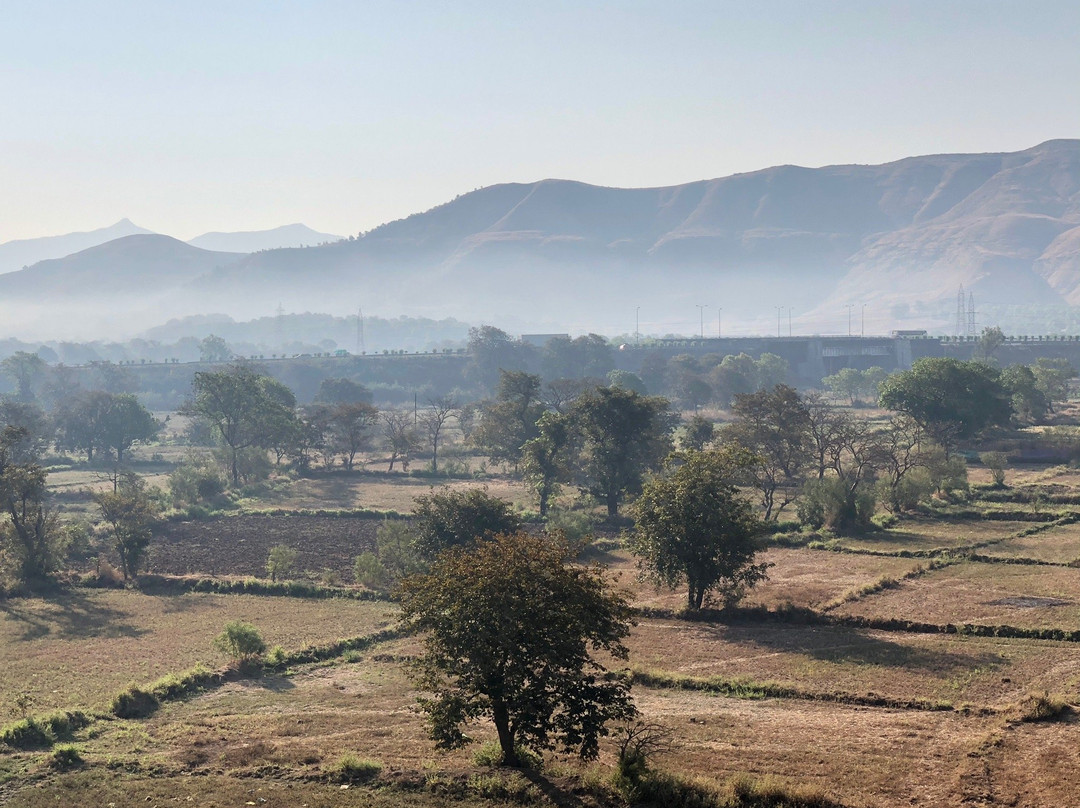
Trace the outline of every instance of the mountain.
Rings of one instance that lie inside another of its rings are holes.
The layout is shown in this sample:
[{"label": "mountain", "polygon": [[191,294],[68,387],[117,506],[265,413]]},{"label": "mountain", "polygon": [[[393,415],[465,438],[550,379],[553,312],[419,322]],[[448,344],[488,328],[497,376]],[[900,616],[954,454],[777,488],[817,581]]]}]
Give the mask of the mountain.
[{"label": "mountain", "polygon": [[929,155],[880,165],[786,166],[662,188],[617,189],[558,179],[490,186],[354,238],[310,247],[273,249],[247,255],[203,251],[161,236],[136,236],[101,246],[101,260],[91,251],[0,278],[0,297],[18,317],[26,317],[27,299],[48,297],[50,316],[65,300],[85,313],[87,301],[107,296],[110,306],[124,292],[125,316],[113,325],[152,324],[171,317],[216,311],[240,318],[266,317],[281,305],[289,312],[426,316],[500,325],[514,330],[632,332],[638,312],[644,333],[770,333],[785,310],[803,333],[846,332],[852,310],[875,332],[894,327],[949,329],[960,284],[975,297],[976,307],[1066,307],[1080,302],[1080,140],[1055,140],[1015,153]]},{"label": "mountain", "polygon": [[204,249],[216,251],[250,253],[266,250],[288,247],[301,247],[339,241],[341,236],[317,232],[303,224],[297,223],[262,231],[236,232],[210,232],[189,240],[188,244]]},{"label": "mountain", "polygon": [[122,237],[137,234],[147,234],[151,232],[134,224],[126,218],[111,226],[87,232],[72,233],[63,235],[21,240],[15,240],[0,244],[0,274],[15,271],[47,259],[58,258]]},{"label": "mountain", "polygon": [[769,329],[777,307],[791,308],[804,331],[843,331],[848,305],[868,307],[873,327],[945,327],[960,284],[982,305],[1066,305],[1080,301],[1080,140],[1056,140],[1016,153],[930,155],[879,165],[845,165],[816,168],[785,166],[671,187],[621,190],[562,180],[486,187],[423,213],[379,227],[358,239],[304,250],[269,251],[244,258],[205,287],[224,291],[233,283],[291,286],[308,307],[351,298],[382,310],[440,310],[474,321],[512,313],[537,323],[625,331],[639,305],[652,331],[697,332],[698,304],[706,304],[734,329]]}]

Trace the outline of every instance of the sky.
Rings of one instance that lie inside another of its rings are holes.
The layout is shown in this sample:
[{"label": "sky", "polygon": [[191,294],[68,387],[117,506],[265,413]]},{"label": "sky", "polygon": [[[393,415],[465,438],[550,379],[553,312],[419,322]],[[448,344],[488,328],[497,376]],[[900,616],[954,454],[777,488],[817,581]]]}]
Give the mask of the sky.
[{"label": "sky", "polygon": [[1080,3],[1031,0],[823,1],[512,2],[475,0],[394,2],[60,1],[4,0],[0,41],[0,242],[104,227],[126,216],[141,226],[186,239],[208,231],[260,230],[298,221],[330,234],[351,235],[436,205],[481,186],[556,177],[622,187],[669,185],[783,164],[881,163],[920,153],[1018,151],[1049,139],[1080,137]]}]

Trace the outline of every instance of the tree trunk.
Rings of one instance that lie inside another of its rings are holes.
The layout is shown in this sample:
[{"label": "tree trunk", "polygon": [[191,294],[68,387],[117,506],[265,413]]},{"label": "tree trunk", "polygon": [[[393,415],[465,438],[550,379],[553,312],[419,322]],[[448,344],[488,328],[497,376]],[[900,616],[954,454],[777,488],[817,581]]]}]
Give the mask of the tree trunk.
[{"label": "tree trunk", "polygon": [[513,735],[511,731],[508,710],[505,702],[501,699],[493,699],[492,703],[493,715],[493,720],[497,730],[502,756],[502,765],[516,768],[521,765],[516,753]]},{"label": "tree trunk", "polygon": [[239,485],[239,479],[237,455],[237,450],[232,447],[231,456],[231,473],[234,487]]}]

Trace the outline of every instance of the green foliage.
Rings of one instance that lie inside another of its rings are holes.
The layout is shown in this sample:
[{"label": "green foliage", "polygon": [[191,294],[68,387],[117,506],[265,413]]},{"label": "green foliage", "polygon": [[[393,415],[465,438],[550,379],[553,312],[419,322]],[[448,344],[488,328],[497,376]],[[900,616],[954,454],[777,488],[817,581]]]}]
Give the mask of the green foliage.
[{"label": "green foliage", "polygon": [[160,705],[159,699],[151,692],[132,684],[125,690],[115,696],[111,702],[110,712],[118,718],[127,719],[144,718],[154,713]]},{"label": "green foliage", "polygon": [[943,446],[949,447],[957,440],[969,439],[988,427],[1008,425],[1011,414],[1010,395],[1002,384],[997,370],[979,362],[964,362],[950,358],[924,358],[915,361],[911,369],[892,375],[882,384],[880,402],[883,407],[908,414],[922,425]]},{"label": "green foliage", "polygon": [[[504,765],[504,758],[503,751],[498,742],[488,742],[479,746],[472,754],[473,763],[478,766],[489,767],[499,767]],[[540,771],[543,761],[541,755],[527,748],[518,745],[515,750],[519,765],[523,768]]]},{"label": "green foliage", "polygon": [[570,409],[572,424],[582,443],[582,454],[578,466],[581,488],[606,505],[608,517],[616,517],[623,496],[640,492],[644,474],[649,470],[657,468],[672,448],[671,435],[677,419],[670,413],[667,399],[644,396],[618,388],[601,388],[584,393],[576,399]]},{"label": "green foliage", "polygon": [[748,501],[739,494],[737,486],[742,460],[735,452],[687,452],[678,462],[670,464],[665,474],[648,482],[634,508],[636,523],[630,546],[631,552],[638,557],[641,571],[649,579],[673,589],[684,581],[687,585],[688,608],[698,610],[711,601],[716,592],[725,606],[734,605],[748,588],[764,578],[766,565],[753,563],[763,526]]},{"label": "green foliage", "polygon": [[680,441],[680,447],[685,450],[702,451],[713,440],[715,433],[715,426],[712,421],[699,415],[693,415],[686,423]]},{"label": "green foliage", "polygon": [[7,425],[0,434],[0,514],[0,558],[16,580],[22,582],[41,580],[56,570],[66,551],[67,534],[58,528],[55,514],[47,506],[47,473],[29,452],[26,429]]},{"label": "green foliage", "polygon": [[333,781],[343,783],[357,783],[366,782],[377,777],[382,770],[382,763],[376,760],[360,758],[352,754],[344,754],[331,768],[328,773]]},{"label": "green foliage", "polygon": [[979,460],[991,473],[993,484],[997,487],[1003,487],[1005,482],[1006,470],[1008,463],[1008,454],[1004,452],[984,452],[979,454]]},{"label": "green foliage", "polygon": [[545,522],[545,528],[548,533],[560,533],[573,545],[583,545],[591,536],[595,528],[595,522],[591,513],[583,510],[553,509],[548,512]]},{"label": "green foliage", "polygon": [[1011,405],[1015,420],[1022,425],[1040,422],[1044,418],[1049,408],[1049,403],[1032,369],[1024,365],[1016,364],[1001,370],[1000,381],[1007,394],[1011,397]]},{"label": "green foliage", "polygon": [[448,548],[465,546],[483,538],[499,534],[510,534],[519,531],[523,523],[509,502],[488,494],[484,487],[454,490],[444,488],[440,492],[416,497],[412,530],[414,538],[413,545],[420,558],[430,560]]},{"label": "green foliage", "polygon": [[56,770],[63,771],[67,771],[82,766],[85,762],[82,757],[79,749],[75,745],[65,744],[54,748],[49,761],[50,767]]},{"label": "green foliage", "polygon": [[248,663],[254,661],[265,652],[266,646],[257,629],[249,623],[241,621],[231,621],[226,624],[223,632],[215,639],[213,644],[216,649],[240,663]]},{"label": "green foliage", "polygon": [[369,589],[376,591],[384,591],[389,588],[392,580],[390,574],[377,555],[370,551],[365,551],[354,559],[353,571],[356,582]]},{"label": "green foliage", "polygon": [[1037,693],[1030,693],[1016,705],[1013,711],[1019,721],[1026,722],[1036,722],[1058,720],[1070,711],[1068,703],[1060,697],[1054,697],[1045,691]]},{"label": "green foliage", "polygon": [[298,551],[284,544],[278,544],[269,551],[266,568],[272,582],[276,582],[280,578],[286,578],[292,570],[298,556]]},{"label": "green foliage", "polygon": [[0,742],[15,748],[22,749],[44,748],[52,745],[54,739],[43,724],[33,717],[26,717],[9,724],[0,729]]},{"label": "green foliage", "polygon": [[804,485],[798,507],[799,520],[805,525],[815,529],[825,527],[841,535],[866,530],[870,525],[877,504],[874,490],[861,487],[854,491],[839,477],[830,475],[820,479],[810,479]]},{"label": "green foliage", "polygon": [[495,400],[482,408],[480,424],[470,436],[472,443],[489,454],[493,462],[507,464],[517,468],[521,461],[524,444],[539,436],[537,422],[544,411],[539,395],[541,384],[541,377],[524,372],[499,370],[499,385]]},{"label": "green foliage", "polygon": [[551,499],[558,494],[562,483],[570,479],[574,437],[570,420],[567,416],[553,412],[547,412],[540,417],[536,425],[538,435],[522,446],[522,470],[525,481],[534,491],[538,498],[540,517],[547,515]]},{"label": "green foliage", "polygon": [[226,488],[226,481],[221,472],[220,467],[213,459],[204,454],[190,453],[173,471],[169,477],[169,488],[174,506],[193,505],[214,500],[223,494]]},{"label": "green foliage", "polygon": [[494,722],[506,765],[519,766],[518,745],[540,750],[561,746],[588,759],[596,756],[607,721],[628,718],[634,713],[626,681],[609,678],[590,652],[604,651],[621,660],[628,654],[622,640],[628,633],[632,610],[621,596],[611,592],[600,570],[569,564],[570,547],[564,540],[517,533],[480,540],[471,546],[450,548],[438,557],[428,574],[410,576],[400,586],[403,627],[423,634],[424,652],[411,666],[411,676],[425,695],[419,702],[429,718],[432,736],[440,748],[454,748],[469,742],[461,727],[486,715]]},{"label": "green foliage", "polygon": [[152,537],[152,530],[161,513],[156,499],[147,488],[144,480],[134,474],[125,474],[117,480],[113,491],[100,492],[93,495],[94,502],[98,505],[103,521],[107,524],[112,535],[114,548],[120,557],[124,579],[128,580],[137,576],[142,557]]},{"label": "green foliage", "polygon": [[295,397],[285,385],[242,364],[237,364],[224,371],[196,373],[192,383],[192,399],[180,410],[185,414],[208,422],[225,445],[232,484],[239,486],[241,475],[239,452],[253,448],[269,448],[279,435],[291,431],[295,423]]}]

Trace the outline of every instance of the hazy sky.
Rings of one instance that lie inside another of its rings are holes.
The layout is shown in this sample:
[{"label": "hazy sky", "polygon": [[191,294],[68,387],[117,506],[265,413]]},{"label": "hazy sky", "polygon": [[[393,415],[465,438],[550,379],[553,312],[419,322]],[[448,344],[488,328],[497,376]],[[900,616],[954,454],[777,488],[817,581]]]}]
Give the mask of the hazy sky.
[{"label": "hazy sky", "polygon": [[875,163],[923,153],[1019,150],[1051,138],[1080,137],[1080,3],[994,0],[663,2],[283,2],[3,1],[0,13],[0,241],[102,227],[126,216],[145,227],[185,238],[210,230],[262,229],[297,221],[328,232],[350,235],[492,183],[558,177],[616,186],[667,185],[779,164]]}]

